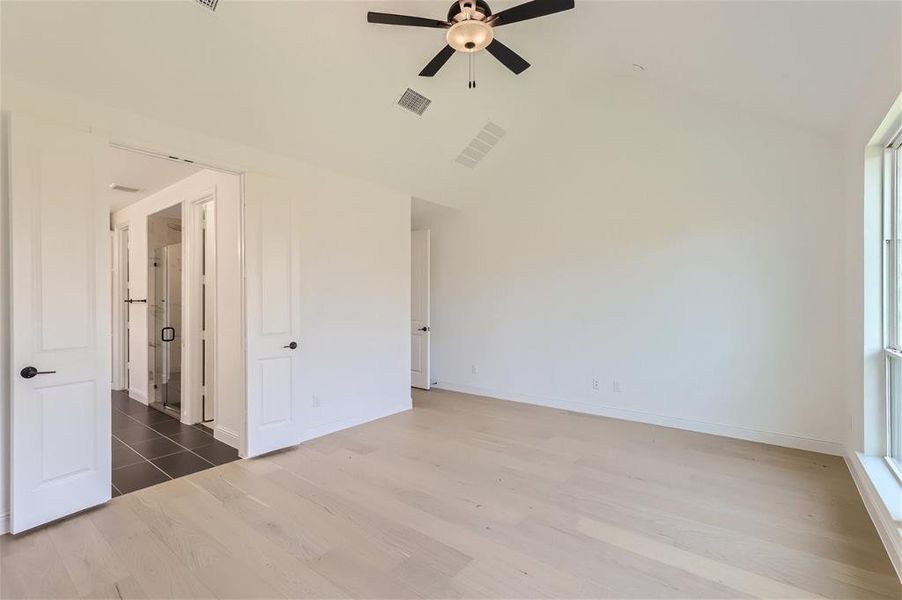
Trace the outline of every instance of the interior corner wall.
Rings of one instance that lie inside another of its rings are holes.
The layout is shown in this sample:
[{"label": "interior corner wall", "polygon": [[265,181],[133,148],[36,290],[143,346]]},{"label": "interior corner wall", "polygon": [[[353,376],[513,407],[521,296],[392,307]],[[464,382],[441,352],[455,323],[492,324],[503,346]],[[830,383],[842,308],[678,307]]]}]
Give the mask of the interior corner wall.
[{"label": "interior corner wall", "polygon": [[[649,86],[613,87],[600,97],[569,96],[567,121],[552,120],[530,140],[515,140],[511,131],[494,152],[517,169],[517,177],[504,177],[483,189],[458,212],[429,220],[432,236],[432,365],[438,387],[838,454],[845,439],[843,327],[844,312],[842,140],[762,115]],[[491,156],[479,168],[494,169]]]},{"label": "interior corner wall", "polygon": [[[216,424],[214,432],[218,438],[236,448],[244,423],[244,357],[241,344],[234,341],[243,339],[241,260],[241,218],[242,210],[240,180],[239,176],[205,169],[113,214],[114,230],[127,224],[129,231],[129,256],[130,290],[132,298],[147,298],[149,289],[148,274],[148,217],[161,210],[182,203],[183,223],[188,223],[186,204],[215,193],[217,209],[215,213],[216,257],[216,292],[217,302],[214,345],[214,389]],[[129,343],[129,396],[146,404],[150,398],[148,337],[149,333],[148,304],[132,304]]]},{"label": "interior corner wall", "polygon": [[[902,92],[902,26],[884,48],[881,60],[870,66],[871,74],[868,85],[859,90],[857,105],[850,110],[843,142],[845,213],[844,250],[847,285],[844,292],[846,306],[845,333],[845,368],[847,372],[846,405],[846,445],[849,452],[863,452],[867,454],[882,454],[885,434],[885,360],[883,354],[883,274],[882,185],[878,171],[882,170],[882,151],[868,145]],[[897,6],[897,12],[902,20],[902,6]]]}]

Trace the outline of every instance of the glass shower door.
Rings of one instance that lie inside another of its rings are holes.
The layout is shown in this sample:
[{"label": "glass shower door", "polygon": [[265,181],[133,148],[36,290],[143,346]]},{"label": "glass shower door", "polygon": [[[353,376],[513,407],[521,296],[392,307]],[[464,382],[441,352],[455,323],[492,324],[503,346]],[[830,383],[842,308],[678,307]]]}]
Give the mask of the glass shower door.
[{"label": "glass shower door", "polygon": [[155,250],[153,258],[153,296],[154,300],[151,348],[154,358],[154,401],[166,408],[180,412],[181,398],[181,347],[182,313],[181,242],[164,246]]}]

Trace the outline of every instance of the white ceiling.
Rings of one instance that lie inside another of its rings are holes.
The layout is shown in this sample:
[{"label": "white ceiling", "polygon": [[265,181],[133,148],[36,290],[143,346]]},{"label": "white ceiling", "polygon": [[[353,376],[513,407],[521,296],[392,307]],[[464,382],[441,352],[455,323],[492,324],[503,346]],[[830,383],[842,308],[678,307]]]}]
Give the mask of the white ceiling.
[{"label": "white ceiling", "polygon": [[111,190],[111,211],[116,211],[155,193],[187,177],[202,170],[202,168],[186,163],[149,156],[145,154],[110,147],[108,157],[111,170],[111,182],[140,190],[134,193]]},{"label": "white ceiling", "polygon": [[[462,175],[471,185],[485,179],[516,176],[492,170],[506,144],[528,144],[537,121],[568,120],[568,95],[602,95],[606,89],[636,79],[828,132],[838,132],[878,54],[900,30],[900,2],[737,2],[579,2],[573,11],[499,28],[497,37],[533,64],[523,75],[514,76],[484,52],[477,57],[478,89],[466,89],[466,60],[456,55],[433,80],[415,76],[444,44],[442,31],[366,24],[367,9],[442,18],[450,1],[245,2],[221,0],[215,14],[188,0],[170,2],[2,2],[2,73],[64,89],[151,117],[374,180],[419,197],[441,202],[453,195]],[[504,127],[509,134],[480,166],[472,171],[453,162],[460,151],[489,119]],[[408,85],[434,100],[422,119],[392,106]],[[519,2],[489,2],[496,12]],[[633,71],[632,62],[646,66],[645,73]]]}]

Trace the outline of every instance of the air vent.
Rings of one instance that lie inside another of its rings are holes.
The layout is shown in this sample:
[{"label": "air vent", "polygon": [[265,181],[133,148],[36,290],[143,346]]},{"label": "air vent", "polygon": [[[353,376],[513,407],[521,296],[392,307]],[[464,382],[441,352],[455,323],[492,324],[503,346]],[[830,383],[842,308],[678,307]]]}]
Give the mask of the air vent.
[{"label": "air vent", "polygon": [[211,11],[215,11],[217,7],[219,0],[194,0],[199,4],[211,10]]},{"label": "air vent", "polygon": [[495,146],[506,133],[504,129],[492,122],[488,122],[476,136],[462,151],[456,159],[457,163],[470,168],[477,166],[481,161]]},{"label": "air vent", "polygon": [[120,191],[122,192],[133,193],[140,191],[140,189],[122,185],[121,184],[111,183],[109,186],[111,190]]},{"label": "air vent", "polygon": [[422,116],[425,111],[431,103],[431,100],[411,89],[407,88],[406,90],[396,102],[397,106],[403,108],[420,116]]}]

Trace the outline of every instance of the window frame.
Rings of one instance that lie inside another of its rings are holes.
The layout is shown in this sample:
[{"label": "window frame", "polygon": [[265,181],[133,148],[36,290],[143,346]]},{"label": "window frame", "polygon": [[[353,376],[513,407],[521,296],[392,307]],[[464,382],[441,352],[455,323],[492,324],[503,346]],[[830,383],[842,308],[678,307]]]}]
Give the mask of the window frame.
[{"label": "window frame", "polygon": [[[900,269],[902,246],[902,229],[899,222],[902,215],[902,129],[900,129],[884,147],[882,164],[884,265],[883,272],[884,308],[885,402],[885,422],[883,458],[897,479],[902,483],[902,440],[895,439],[902,436],[902,423],[894,430],[893,423],[894,419],[902,420],[902,415],[896,415],[893,409],[893,364],[902,368],[902,330],[899,325],[902,309],[899,305],[901,276]],[[895,449],[899,449],[898,456],[894,456]],[[898,404],[902,413],[902,400]]]}]

